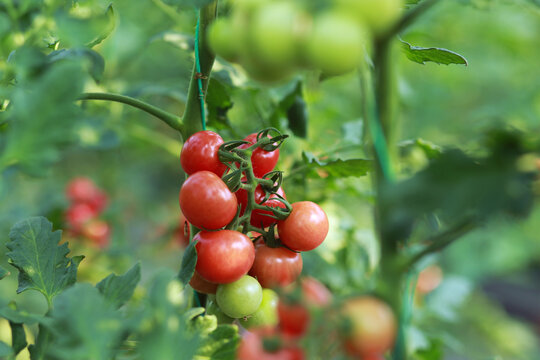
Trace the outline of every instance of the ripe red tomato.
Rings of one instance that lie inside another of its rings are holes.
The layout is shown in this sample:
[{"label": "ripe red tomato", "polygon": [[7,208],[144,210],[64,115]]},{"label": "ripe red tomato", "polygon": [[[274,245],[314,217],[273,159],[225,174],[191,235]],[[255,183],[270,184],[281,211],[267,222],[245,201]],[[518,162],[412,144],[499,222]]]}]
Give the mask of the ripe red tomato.
[{"label": "ripe red tomato", "polygon": [[[262,228],[266,228],[278,221],[276,219],[266,215],[273,215],[272,211],[256,209],[252,212],[250,221],[251,225]],[[238,202],[241,207],[241,214],[242,216],[248,204],[248,195],[247,191],[243,189],[239,189],[235,194],[237,198]],[[263,205],[275,208],[279,207],[285,209],[285,205],[281,202],[275,194],[271,194],[269,198]],[[254,196],[256,204],[261,204],[265,197],[265,192],[259,184],[254,191]],[[286,199],[283,189],[280,187],[276,193]]]},{"label": "ripe red tomato", "polygon": [[332,294],[328,288],[316,279],[312,277],[302,277],[301,283],[303,298],[308,305],[315,306],[324,306],[329,305],[332,300]]},{"label": "ripe red tomato", "polygon": [[235,217],[237,210],[237,199],[222,180],[215,174],[209,171],[199,171],[188,178],[184,183],[181,188],[179,196],[179,201],[182,212],[190,223],[199,228],[213,230],[221,228],[228,224]]},{"label": "ripe red tomato", "polygon": [[[256,177],[260,178],[267,173],[273,170],[275,167],[279,158],[279,149],[272,151],[267,151],[260,148],[256,148],[253,152],[251,158],[252,165],[254,173]],[[247,136],[244,140],[245,141],[249,142],[249,144],[242,145],[238,148],[243,149],[249,147],[257,142],[257,135],[258,134],[254,133]]]},{"label": "ripe red tomato", "polygon": [[209,294],[214,294],[216,293],[218,284],[217,284],[210,282],[202,277],[197,271],[195,271],[189,283],[191,287],[195,290],[200,293]]},{"label": "ripe red tomato", "polygon": [[193,241],[198,241],[196,248],[198,256],[196,267],[197,272],[205,279],[211,282],[222,284],[233,282],[247,274],[253,263],[255,256],[255,249],[251,240],[245,235],[239,232],[231,230],[220,230],[222,231],[212,232],[203,231],[194,236]]},{"label": "ripe red tomato", "polygon": [[271,336],[276,332],[272,329],[258,329],[254,331],[246,331],[243,335],[237,351],[237,360],[301,360],[305,359],[302,349],[295,347],[286,347],[278,349],[274,352],[266,351],[263,345],[263,338],[268,335]]},{"label": "ripe red tomato", "polygon": [[278,302],[278,310],[279,324],[281,331],[285,334],[295,337],[302,336],[308,328],[310,320],[310,315],[308,310],[303,304],[289,304],[281,300]]},{"label": "ripe red tomato", "polygon": [[286,219],[278,222],[278,230],[282,243],[291,249],[297,251],[307,251],[312,250],[321,244],[324,240],[328,232],[329,226],[328,219],[324,211],[315,203],[308,201],[300,201],[292,204],[292,212]]},{"label": "ripe red tomato", "polygon": [[291,284],[301,273],[303,264],[301,254],[289,250],[283,247],[275,248],[268,247],[261,241],[257,241],[255,249],[255,259],[253,265],[248,273],[257,279],[263,287],[268,288],[279,286],[285,286]]},{"label": "ripe red tomato", "polygon": [[107,222],[99,219],[93,219],[83,225],[82,230],[82,235],[87,238],[91,240],[93,243],[101,248],[105,248],[109,244],[110,240],[111,229]]},{"label": "ripe red tomato", "polygon": [[69,227],[75,232],[80,232],[83,225],[98,215],[97,211],[93,207],[86,203],[75,203],[70,206],[67,210],[65,214],[65,218],[67,222]]},{"label": "ripe red tomato", "polygon": [[74,203],[85,203],[92,207],[94,211],[98,213],[104,210],[108,202],[107,195],[99,189],[91,179],[84,177],[77,177],[70,181],[66,188],[66,195],[69,200]]},{"label": "ripe red tomato", "polygon": [[343,307],[343,316],[351,322],[351,327],[350,331],[345,337],[345,349],[349,354],[367,357],[384,353],[393,346],[396,334],[396,321],[392,309],[385,303],[379,299],[372,296],[361,296],[347,300]]},{"label": "ripe red tomato", "polygon": [[189,175],[196,173],[196,172],[206,170],[214,173],[218,176],[222,176],[226,169],[226,165],[219,161],[218,151],[220,146],[224,142],[220,135],[212,131],[205,130],[207,131],[199,131],[188,138],[184,144],[182,149],[180,158],[182,169]]}]

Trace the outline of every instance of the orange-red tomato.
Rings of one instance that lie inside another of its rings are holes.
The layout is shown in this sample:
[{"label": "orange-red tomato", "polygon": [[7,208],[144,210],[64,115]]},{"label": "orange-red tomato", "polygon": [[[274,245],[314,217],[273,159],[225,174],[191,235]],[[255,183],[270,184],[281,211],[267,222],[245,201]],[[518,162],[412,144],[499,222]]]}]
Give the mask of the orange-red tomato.
[{"label": "orange-red tomato", "polygon": [[326,214],[320,206],[310,201],[300,201],[292,204],[292,212],[286,219],[278,222],[278,231],[282,243],[291,249],[297,251],[306,251],[313,250],[323,242],[329,230],[329,223]]},{"label": "orange-red tomato", "polygon": [[202,277],[197,271],[195,271],[189,283],[192,288],[198,292],[206,294],[215,294],[217,290],[218,284],[210,282]]},{"label": "orange-red tomato", "polygon": [[220,135],[212,131],[207,130],[205,131],[200,131],[194,134],[187,139],[183,146],[180,158],[182,168],[186,173],[190,175],[203,170],[212,172],[218,176],[222,176],[226,169],[226,165],[220,162],[219,159],[218,152],[219,148],[224,142]]},{"label": "orange-red tomato", "polygon": [[300,253],[296,253],[283,247],[273,248],[267,246],[261,241],[257,241],[255,252],[255,260],[249,272],[250,275],[256,278],[260,283],[262,287],[271,288],[278,286],[285,286],[291,284],[300,274],[302,270],[302,258]]}]

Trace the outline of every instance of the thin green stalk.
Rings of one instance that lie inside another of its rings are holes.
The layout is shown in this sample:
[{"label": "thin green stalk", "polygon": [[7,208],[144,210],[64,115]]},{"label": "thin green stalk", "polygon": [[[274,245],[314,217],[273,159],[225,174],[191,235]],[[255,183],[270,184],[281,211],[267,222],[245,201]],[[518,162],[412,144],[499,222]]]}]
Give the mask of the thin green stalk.
[{"label": "thin green stalk", "polygon": [[198,47],[199,45],[199,54],[200,72],[197,71],[197,62],[193,67],[192,76],[190,81],[186,106],[183,116],[183,121],[185,128],[185,132],[184,137],[186,138],[203,129],[203,121],[201,111],[201,106],[198,80],[202,79],[202,89],[203,97],[205,97],[215,56],[210,49],[206,40],[208,27],[215,19],[217,15],[217,0],[215,0],[200,9]]},{"label": "thin green stalk", "polygon": [[79,100],[104,100],[122,103],[142,110],[154,116],[163,121],[172,128],[180,132],[184,135],[184,128],[181,118],[175,115],[140,100],[128,96],[108,93],[85,93],[80,96]]}]

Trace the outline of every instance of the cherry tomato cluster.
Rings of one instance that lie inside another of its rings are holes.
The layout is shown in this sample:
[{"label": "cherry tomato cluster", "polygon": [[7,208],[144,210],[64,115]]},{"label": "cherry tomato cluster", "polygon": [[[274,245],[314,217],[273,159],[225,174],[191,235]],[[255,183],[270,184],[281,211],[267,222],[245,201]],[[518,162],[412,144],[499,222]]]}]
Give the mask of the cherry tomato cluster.
[{"label": "cherry tomato cluster", "polygon": [[109,243],[111,230],[109,224],[104,220],[99,218],[107,206],[108,200],[107,194],[99,188],[96,185],[91,179],[84,177],[77,177],[70,181],[66,187],[66,196],[70,202],[70,206],[65,213],[65,219],[69,229],[73,236],[78,236],[90,240],[91,243],[101,248],[106,247]]},{"label": "cherry tomato cluster", "polygon": [[190,282],[191,286],[199,292],[216,296],[210,299],[212,312],[222,320],[229,321],[236,319],[244,328],[255,328],[263,326],[275,326],[278,322],[278,296],[273,289],[284,287],[295,282],[302,270],[301,251],[309,251],[321,244],[327,235],[329,226],[326,214],[316,203],[305,201],[289,204],[281,185],[282,173],[274,170],[279,158],[279,147],[287,136],[274,129],[266,129],[238,141],[225,142],[217,133],[210,131],[201,131],[188,138],[183,147],[180,159],[183,169],[189,176],[180,189],[179,200],[182,213],[190,224],[199,230],[192,239],[196,243],[197,261],[194,274]]},{"label": "cherry tomato cluster", "polygon": [[209,30],[208,37],[210,45],[216,54],[231,62],[238,62],[247,70],[251,77],[263,81],[277,81],[285,78],[298,68],[322,70],[326,75],[339,75],[355,69],[362,61],[371,36],[379,36],[395,23],[399,16],[403,5],[401,0],[332,0],[325,6],[315,10],[313,6],[302,7],[301,2],[282,1],[240,0],[235,1],[228,17],[218,19]]}]

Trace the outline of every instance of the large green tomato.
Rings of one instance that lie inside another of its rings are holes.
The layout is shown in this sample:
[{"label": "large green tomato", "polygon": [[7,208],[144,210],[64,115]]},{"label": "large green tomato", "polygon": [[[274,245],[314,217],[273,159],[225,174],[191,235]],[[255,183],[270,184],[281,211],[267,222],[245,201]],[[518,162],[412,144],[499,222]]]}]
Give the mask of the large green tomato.
[{"label": "large green tomato", "polygon": [[216,294],[216,301],[222,311],[227,315],[233,318],[241,318],[252,314],[257,311],[262,301],[262,288],[256,279],[250,276],[246,275],[236,281],[231,283],[219,285]]},{"label": "large green tomato", "polygon": [[373,34],[378,35],[389,29],[389,28],[400,16],[403,5],[403,0],[334,0],[337,4],[340,11],[354,17],[363,23],[371,30]]},{"label": "large green tomato", "polygon": [[208,41],[211,48],[215,54],[220,56],[229,61],[234,62],[238,60],[242,45],[238,38],[241,37],[242,30],[240,26],[229,19],[223,18],[219,18],[213,23],[211,25],[208,31]]},{"label": "large green tomato", "polygon": [[252,315],[247,317],[243,319],[239,319],[240,324],[246,328],[249,328],[265,326],[273,326],[277,325],[278,320],[277,311],[277,307],[279,298],[276,292],[270,289],[262,289],[262,301],[258,309]]},{"label": "large green tomato", "polygon": [[329,75],[338,75],[346,73],[355,69],[363,59],[366,42],[365,34],[360,25],[349,17],[336,13],[332,12],[323,14],[316,18],[313,25],[312,33],[307,45],[308,54],[313,66],[320,69],[325,73]]},{"label": "large green tomato", "polygon": [[228,316],[221,310],[216,302],[215,298],[213,299],[209,299],[207,303],[206,309],[206,313],[209,315],[213,315],[217,317],[218,324],[231,324],[234,320],[235,319]]}]

